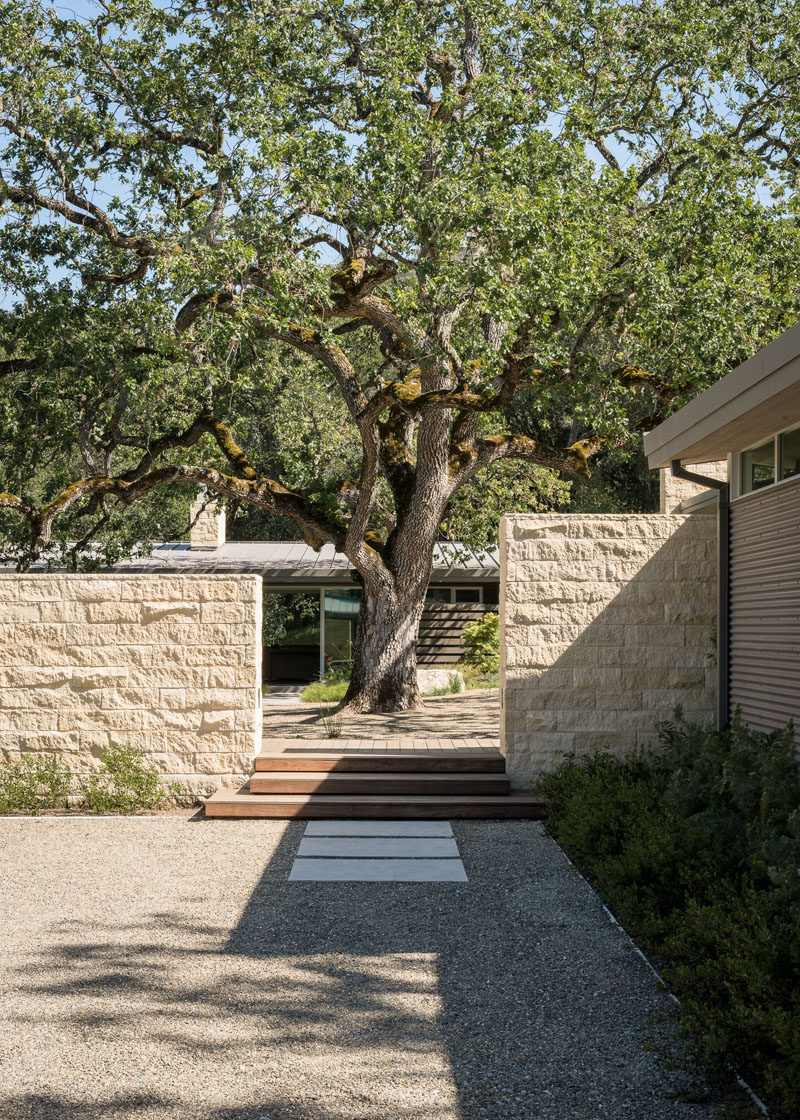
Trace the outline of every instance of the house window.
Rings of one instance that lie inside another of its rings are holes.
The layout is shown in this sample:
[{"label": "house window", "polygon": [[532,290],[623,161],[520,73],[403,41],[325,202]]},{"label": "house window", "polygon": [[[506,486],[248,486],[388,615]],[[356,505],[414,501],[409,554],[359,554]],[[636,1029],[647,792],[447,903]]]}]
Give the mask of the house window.
[{"label": "house window", "polygon": [[775,439],[773,438],[741,454],[741,490],[743,494],[752,492],[775,482]]},{"label": "house window", "polygon": [[786,479],[800,474],[800,427],[781,434],[780,439],[781,473],[781,478]]},{"label": "house window", "polygon": [[482,603],[482,587],[455,587],[429,586],[426,596],[426,604],[439,603]]}]

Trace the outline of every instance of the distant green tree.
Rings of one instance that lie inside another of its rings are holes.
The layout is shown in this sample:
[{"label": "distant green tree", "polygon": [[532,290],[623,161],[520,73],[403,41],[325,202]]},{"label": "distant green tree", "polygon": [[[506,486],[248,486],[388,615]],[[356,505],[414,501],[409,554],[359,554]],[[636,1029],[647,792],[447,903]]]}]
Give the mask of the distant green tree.
[{"label": "distant green tree", "polygon": [[554,472],[512,459],[500,463],[488,471],[482,473],[455,492],[445,513],[442,526],[449,540],[461,542],[476,550],[497,545],[500,518],[507,512],[545,512],[569,507],[571,483],[563,480]]},{"label": "distant green tree", "polygon": [[[702,0],[284,0],[103,1],[96,16],[85,19],[35,0],[2,7],[0,277],[13,294],[0,317],[0,462],[6,547],[23,565],[49,547],[60,519],[80,514],[85,545],[114,520],[176,485],[199,487],[292,521],[313,548],[330,542],[346,554],[364,589],[348,702],[356,709],[399,709],[417,703],[415,640],[442,519],[459,517],[457,492],[500,464],[516,460],[567,475],[587,476],[592,456],[619,445],[785,327],[798,313],[797,224],[799,23],[795,6],[751,0],[723,5]],[[524,401],[525,429],[513,424],[515,400]]]}]

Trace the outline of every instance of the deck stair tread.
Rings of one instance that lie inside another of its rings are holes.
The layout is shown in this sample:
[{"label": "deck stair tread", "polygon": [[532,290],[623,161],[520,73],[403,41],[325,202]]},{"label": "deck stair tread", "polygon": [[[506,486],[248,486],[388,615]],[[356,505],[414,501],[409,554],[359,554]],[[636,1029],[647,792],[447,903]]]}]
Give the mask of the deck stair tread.
[{"label": "deck stair tread", "polygon": [[301,740],[275,740],[254,759],[254,771],[248,784],[236,791],[221,789],[206,801],[206,815],[211,818],[332,819],[384,820],[474,818],[497,819],[540,819],[546,814],[542,797],[511,791],[503,754],[474,740],[469,745],[453,738],[431,740],[431,749],[425,749],[425,740],[413,740],[403,745],[387,740],[344,741],[338,745]]},{"label": "deck stair tread", "polygon": [[206,815],[211,818],[220,817],[292,819],[437,819],[482,818],[491,819],[516,818],[541,819],[545,814],[544,800],[536,795],[513,793],[497,796],[441,796],[407,795],[401,796],[326,794],[301,795],[252,793],[247,785],[238,791],[220,790],[206,801]]},{"label": "deck stair tread", "polygon": [[265,751],[256,756],[254,763],[256,772],[300,771],[399,772],[456,772],[505,773],[505,760],[499,752],[479,751],[468,753],[445,751],[336,752],[328,750],[324,752]]},{"label": "deck stair tread", "polygon": [[444,796],[467,794],[507,794],[510,788],[509,778],[503,773],[399,772],[358,772],[342,773],[334,771],[269,772],[259,771],[250,778],[251,793],[310,793],[347,794],[351,793],[404,795],[429,794]]}]

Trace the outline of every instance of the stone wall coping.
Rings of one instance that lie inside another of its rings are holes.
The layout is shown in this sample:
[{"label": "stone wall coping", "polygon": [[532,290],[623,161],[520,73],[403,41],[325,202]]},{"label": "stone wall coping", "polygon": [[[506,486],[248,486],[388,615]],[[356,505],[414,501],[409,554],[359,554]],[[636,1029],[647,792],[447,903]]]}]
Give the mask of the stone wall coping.
[{"label": "stone wall coping", "polygon": [[113,570],[105,572],[78,573],[65,571],[47,572],[0,572],[0,580],[16,580],[29,579],[38,581],[49,580],[98,580],[105,579],[117,581],[121,580],[132,581],[148,580],[159,581],[179,581],[213,582],[236,580],[251,580],[263,583],[262,576],[258,573],[238,573],[234,572],[224,573],[158,572]]},{"label": "stone wall coping", "polygon": [[646,521],[650,520],[672,522],[677,520],[685,521],[698,515],[690,512],[660,513],[659,512],[647,513],[553,513],[521,514],[504,514],[502,520],[510,524],[516,524],[529,521],[546,523],[558,520],[581,521],[606,521],[626,523]]}]

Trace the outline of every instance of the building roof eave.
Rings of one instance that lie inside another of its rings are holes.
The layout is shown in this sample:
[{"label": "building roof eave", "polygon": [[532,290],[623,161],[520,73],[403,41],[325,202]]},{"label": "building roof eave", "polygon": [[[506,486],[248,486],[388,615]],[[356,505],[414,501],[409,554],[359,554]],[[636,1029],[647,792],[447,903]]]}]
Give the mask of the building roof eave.
[{"label": "building roof eave", "polygon": [[798,323],[672,415],[660,425],[644,436],[644,448],[651,468],[667,467],[675,459],[685,463],[713,462],[725,459],[728,453],[743,450],[781,430],[800,422],[800,323]]}]

